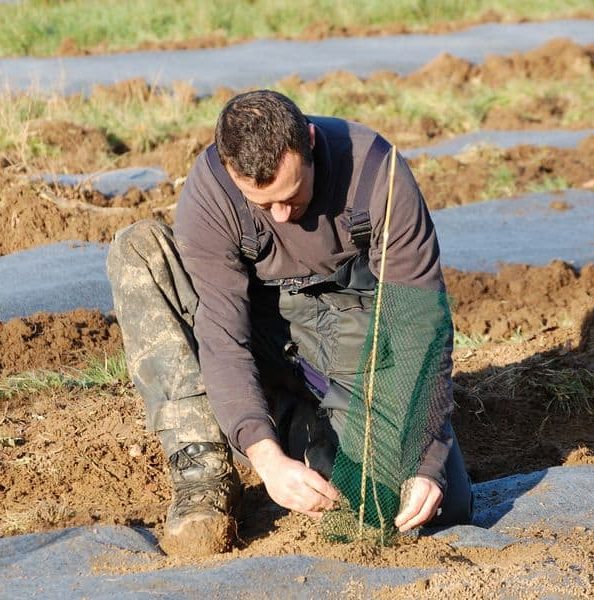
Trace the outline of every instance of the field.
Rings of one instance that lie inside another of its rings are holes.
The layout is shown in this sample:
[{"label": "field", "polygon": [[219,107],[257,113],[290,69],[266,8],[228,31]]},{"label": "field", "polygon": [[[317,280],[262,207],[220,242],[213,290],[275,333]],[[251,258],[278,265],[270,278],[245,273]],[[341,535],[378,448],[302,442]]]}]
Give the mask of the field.
[{"label": "field", "polygon": [[[119,327],[113,315],[82,309],[67,313],[34,315],[0,323],[0,537],[81,525],[104,524],[142,525],[161,533],[170,495],[163,455],[155,436],[144,431],[142,401],[127,377]],[[133,79],[113,86],[97,86],[89,96],[51,96],[4,91],[0,98],[0,256],[66,239],[107,243],[119,228],[149,216],[171,221],[184,177],[196,156],[212,141],[214,120],[232,91],[223,87],[211,96],[197,100],[193,89],[181,83],[168,91]],[[475,482],[562,465],[594,465],[594,263],[579,269],[558,260],[546,266],[524,265],[520,255],[515,265],[503,265],[497,273],[465,272],[444,268],[457,333],[454,360],[455,426],[470,475]],[[480,66],[446,55],[407,77],[381,71],[364,80],[339,71],[310,82],[292,76],[274,86],[295,99],[307,112],[351,118],[369,124],[404,149],[431,144],[478,129],[527,130],[594,128],[594,46],[581,46],[567,40],[554,40],[529,53],[492,57]],[[565,554],[567,564],[582,564],[584,580],[594,580],[592,532],[577,531],[528,551],[460,549],[430,538],[406,539],[392,549],[329,545],[307,518],[281,510],[269,501],[255,473],[242,469],[246,491],[237,549],[220,559],[305,554],[350,561],[369,566],[450,566],[454,583],[473,577],[482,587],[467,588],[468,597],[494,597],[502,582],[533,562]],[[475,147],[455,156],[414,158],[410,162],[431,211],[500,197],[513,199],[524,192],[594,188],[594,135],[572,148],[520,145],[505,150],[491,146]],[[149,192],[134,190],[111,201],[85,187],[68,188],[32,179],[42,173],[87,173],[129,166],[160,166],[169,176],[168,182]],[[270,19],[265,29],[229,31],[210,15],[196,37],[229,41],[262,35],[324,35],[352,27],[352,21],[302,22],[302,29],[288,31]],[[180,46],[190,33],[165,31],[106,40],[101,49]],[[433,18],[425,6],[427,18],[383,20],[370,13],[364,27],[395,31],[396,21],[404,28],[430,27],[451,17],[446,11]],[[63,52],[66,36],[54,40],[36,33],[26,44],[1,47],[4,54]],[[35,11],[63,19],[78,3],[35,2]],[[590,3],[567,3],[566,8],[539,12],[531,2],[529,17],[570,16]],[[77,37],[73,43],[77,53],[99,50],[101,33],[91,33],[85,46]],[[475,2],[474,12],[455,15],[461,20],[489,20],[485,2]],[[186,563],[165,557],[144,566],[147,570]],[[496,10],[510,19],[525,17],[503,3]],[[434,597],[429,586],[397,592]],[[118,566],[107,561],[96,566],[100,572],[118,573]],[[0,20],[9,18],[20,9],[1,7]],[[363,597],[354,583],[349,597]],[[378,597],[399,597],[393,589]]]},{"label": "field", "polygon": [[4,7],[0,13],[0,26],[4,34],[0,41],[0,55],[79,55],[142,49],[159,49],[219,47],[252,38],[275,37],[310,40],[328,36],[353,36],[403,33],[417,31],[444,32],[483,22],[517,22],[524,19],[540,20],[557,18],[592,17],[594,13],[590,0],[527,0],[520,4],[511,0],[383,0],[353,0],[337,3],[326,0],[303,0],[297,7],[283,0],[252,0],[240,2],[224,0],[214,3],[196,3],[189,0],[143,0],[133,3],[123,3],[116,0],[30,0]]}]

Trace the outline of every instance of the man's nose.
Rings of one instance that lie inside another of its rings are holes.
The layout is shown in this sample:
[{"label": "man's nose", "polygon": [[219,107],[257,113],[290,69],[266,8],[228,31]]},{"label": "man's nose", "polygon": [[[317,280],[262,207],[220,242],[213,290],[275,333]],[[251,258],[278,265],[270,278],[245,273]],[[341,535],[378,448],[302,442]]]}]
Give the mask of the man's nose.
[{"label": "man's nose", "polygon": [[281,223],[287,222],[289,219],[292,211],[292,207],[286,203],[277,203],[272,204],[270,211],[273,218],[276,222]]}]

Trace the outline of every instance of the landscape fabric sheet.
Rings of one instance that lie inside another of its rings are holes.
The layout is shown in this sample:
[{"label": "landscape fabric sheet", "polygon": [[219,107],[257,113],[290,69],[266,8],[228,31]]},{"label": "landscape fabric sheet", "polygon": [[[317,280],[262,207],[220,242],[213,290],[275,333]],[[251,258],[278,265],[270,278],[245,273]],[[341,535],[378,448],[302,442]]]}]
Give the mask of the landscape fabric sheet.
[{"label": "landscape fabric sheet", "polygon": [[[67,598],[196,598],[281,598],[340,597],[355,580],[367,593],[383,586],[401,586],[441,570],[436,568],[373,568],[305,556],[261,557],[227,560],[214,565],[158,569],[150,569],[151,560],[161,556],[156,540],[148,530],[118,526],[98,526],[77,528],[0,539],[0,596],[14,600],[37,597],[49,600]],[[480,546],[500,549],[515,543],[529,544],[538,540],[514,535],[536,525],[544,525],[555,534],[570,531],[575,527],[594,528],[594,466],[585,466],[557,467],[524,475],[516,475],[475,485],[475,519],[472,525],[453,527],[434,534],[454,539],[457,546]],[[553,567],[544,563],[533,565],[530,574],[513,575],[521,585],[521,577],[533,577]]]}]

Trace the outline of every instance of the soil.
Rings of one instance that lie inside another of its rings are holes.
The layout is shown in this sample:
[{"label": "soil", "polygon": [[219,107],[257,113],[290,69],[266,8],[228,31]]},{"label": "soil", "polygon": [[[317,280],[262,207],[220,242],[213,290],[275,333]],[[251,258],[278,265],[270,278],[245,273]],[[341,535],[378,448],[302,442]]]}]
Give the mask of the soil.
[{"label": "soil", "polygon": [[87,365],[92,357],[109,357],[115,355],[122,347],[120,328],[113,318],[108,317],[95,310],[79,309],[65,314],[56,314],[39,313],[28,318],[14,319],[5,323],[0,322],[0,374],[4,376],[38,369],[57,370],[66,367],[73,369],[82,369]]},{"label": "soil", "polygon": [[[145,193],[135,188],[122,196],[106,198],[84,186],[77,188],[64,187],[31,180],[32,176],[8,167],[0,171],[0,233],[0,255],[59,241],[75,240],[109,242],[117,230],[142,218],[159,218],[171,224],[183,180],[182,176]],[[574,149],[562,149],[521,145],[504,151],[490,147],[477,147],[463,154],[436,158],[422,157],[409,161],[430,209],[434,210],[483,200],[491,196],[515,196],[537,189],[545,189],[548,183],[561,182],[561,186],[590,188],[592,184],[592,165],[594,161],[594,136],[590,136]],[[197,155],[210,141],[209,132],[202,130],[199,138],[173,141],[147,153],[128,156],[117,166],[160,166],[170,173],[186,173]],[[506,173],[505,187],[498,186],[495,173]],[[552,210],[570,210],[572,206],[551,202]]]},{"label": "soil", "polygon": [[[38,314],[0,324],[0,536],[97,523],[144,525],[161,534],[170,496],[164,457],[155,436],[145,431],[142,401],[131,384],[7,392],[6,378],[32,369],[71,370],[83,368],[93,356],[110,356],[121,350],[121,333],[113,316],[82,309],[62,314]],[[577,271],[566,263],[554,262],[544,267],[505,266],[496,274],[444,270],[457,330],[469,340],[454,351],[455,427],[472,479],[478,481],[560,465],[594,464],[594,264]],[[142,218],[158,216],[170,222],[182,179],[194,158],[211,139],[211,130],[194,131],[143,153],[132,151],[103,132],[69,123],[37,122],[31,131],[42,141],[61,150],[53,159],[25,164],[16,155],[0,157],[0,255],[61,240],[109,241],[117,229]],[[307,554],[373,566],[431,567],[448,569],[404,589],[383,589],[378,597],[495,597],[512,575],[526,573],[533,563],[555,564],[561,572],[574,573],[576,563],[585,586],[567,590],[554,578],[540,582],[548,593],[588,597],[593,579],[594,534],[582,529],[556,536],[543,529],[523,532],[534,541],[499,551],[484,549],[454,549],[449,543],[428,537],[402,537],[395,548],[380,549],[363,545],[331,545],[322,538],[316,523],[301,515],[287,513],[269,500],[255,472],[240,468],[245,487],[244,508],[238,522],[238,541],[234,550],[209,559],[193,560],[202,564],[231,558],[267,555]],[[490,172],[504,166],[512,173],[517,192],[542,183],[545,178],[562,177],[572,186],[591,186],[593,136],[571,151],[523,146],[504,151],[482,150],[443,159],[418,158],[411,163],[432,209],[479,199],[490,184]],[[70,189],[30,180],[37,173],[90,171],[131,165],[164,167],[173,181],[147,193],[136,190],[110,200],[83,187]],[[552,62],[551,71],[571,77],[571,51],[591,57],[592,51],[564,43],[527,58],[493,59],[480,69],[442,58],[420,78],[405,85],[441,85],[440,80],[464,86],[492,71],[542,75],[539,55]],[[417,131],[418,144],[447,135],[437,123],[425,122]],[[95,568],[100,573],[122,572],[121,562],[113,553],[98,560]],[[183,565],[182,559],[148,557],[136,570]],[[94,93],[146,94],[146,86],[137,82]],[[540,127],[559,125],[562,107],[551,103]],[[587,393],[568,403],[563,387],[580,380]],[[521,127],[534,127],[534,120],[523,120],[511,106],[507,115]],[[369,597],[354,580],[348,597]],[[560,202],[552,210],[571,210]],[[510,598],[521,595],[509,588]],[[379,73],[376,78],[397,76]],[[232,92],[222,89],[221,98]],[[448,77],[437,76],[441,68]]]},{"label": "soil", "polygon": [[32,182],[28,177],[4,178],[5,185],[0,197],[0,230],[3,234],[0,243],[0,255],[53,242],[75,240],[109,242],[118,229],[144,218],[158,218],[171,223],[178,192],[170,182],[148,192],[132,189],[123,196],[108,200],[99,193],[84,189],[57,186],[40,182]]},{"label": "soil", "polygon": [[[594,155],[594,136],[590,136],[573,149],[523,145],[504,150],[487,146],[477,146],[455,156],[432,158],[426,156],[408,160],[430,209],[434,210],[471,203],[481,200],[495,197],[516,196],[536,190],[545,191],[551,182],[561,182],[561,187],[576,188],[589,188],[592,182]],[[557,210],[567,210],[571,208],[569,204],[552,201],[551,208]],[[498,183],[501,173],[506,177],[502,183]]]},{"label": "soil", "polygon": [[404,79],[408,85],[439,87],[448,86],[461,87],[473,81],[495,87],[503,85],[512,78],[520,78],[532,80],[568,80],[590,75],[594,66],[594,45],[580,46],[566,38],[556,38],[533,50],[522,53],[516,52],[508,56],[488,55],[483,64],[477,65],[464,59],[453,56],[447,53],[442,54],[414,73]]}]

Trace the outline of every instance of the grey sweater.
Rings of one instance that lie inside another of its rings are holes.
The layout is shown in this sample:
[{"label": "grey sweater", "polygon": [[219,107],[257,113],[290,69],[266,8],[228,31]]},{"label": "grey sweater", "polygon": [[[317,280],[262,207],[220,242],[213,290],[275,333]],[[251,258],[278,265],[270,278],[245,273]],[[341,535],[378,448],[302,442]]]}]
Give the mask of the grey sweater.
[{"label": "grey sweater", "polygon": [[[241,230],[235,210],[209,169],[203,152],[197,159],[188,177],[177,208],[174,233],[184,267],[190,276],[200,300],[195,317],[195,335],[199,345],[199,357],[207,392],[218,422],[233,446],[242,450],[263,439],[277,439],[250,349],[250,311],[248,291],[251,276],[239,250]],[[267,231],[272,238],[255,264],[255,278],[261,281],[318,274],[329,275],[358,251],[344,225],[345,216],[351,208],[366,154],[377,134],[364,126],[334,118],[311,117],[316,132],[314,151],[314,195],[306,213],[298,222],[276,223],[267,211],[249,205],[259,236]],[[443,291],[438,245],[433,225],[421,193],[404,159],[398,154],[385,281],[436,291]],[[369,203],[372,230],[369,260],[370,270],[378,277],[389,174],[388,155],[381,166]],[[436,431],[420,472],[444,485],[444,465],[451,439]],[[440,376],[448,381],[438,387],[449,397],[437,399],[440,412],[438,421],[445,424],[452,409],[451,388],[451,348],[447,348]]]}]

